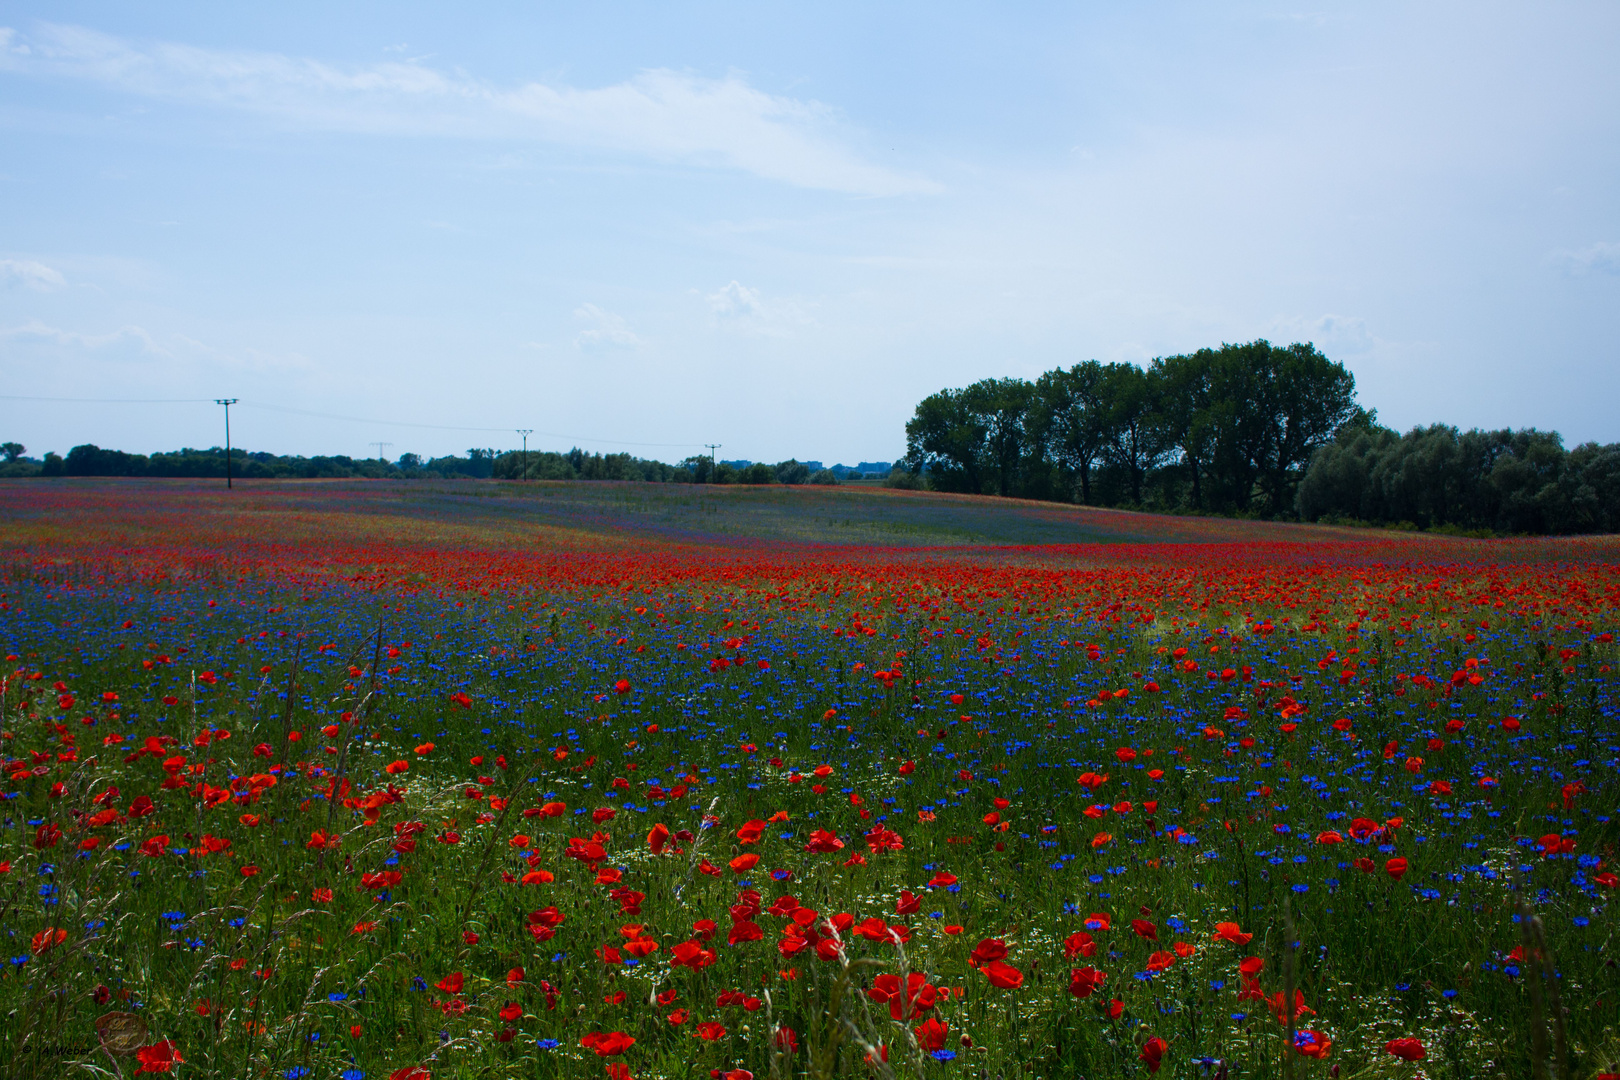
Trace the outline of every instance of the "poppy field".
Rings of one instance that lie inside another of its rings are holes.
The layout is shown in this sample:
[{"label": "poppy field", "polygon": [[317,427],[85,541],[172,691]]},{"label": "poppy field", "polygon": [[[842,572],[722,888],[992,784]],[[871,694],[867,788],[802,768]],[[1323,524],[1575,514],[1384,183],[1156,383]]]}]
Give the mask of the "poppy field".
[{"label": "poppy field", "polygon": [[22,481],[0,486],[0,984],[6,1076],[139,1076],[361,1080],[497,1077],[1228,1077],[1603,1076],[1620,1071],[1620,947],[1616,943],[1620,546],[1609,540],[1477,541],[1097,512],[979,498],[959,514],[917,492],[675,494],[627,485],[268,485],[227,494],[199,484]]}]

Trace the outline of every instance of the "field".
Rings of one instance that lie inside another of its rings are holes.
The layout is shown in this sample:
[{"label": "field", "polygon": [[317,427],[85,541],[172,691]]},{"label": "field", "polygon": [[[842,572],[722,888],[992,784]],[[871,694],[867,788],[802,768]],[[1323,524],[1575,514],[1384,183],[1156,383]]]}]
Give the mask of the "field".
[{"label": "field", "polygon": [[877,489],[696,489],[671,485],[290,483],[223,490],[201,483],[0,481],[0,756],[3,1075],[373,1080],[478,1077],[1250,1077],[1592,1077],[1620,1070],[1616,885],[1620,545],[1614,539],[1483,541],[1126,513]]}]

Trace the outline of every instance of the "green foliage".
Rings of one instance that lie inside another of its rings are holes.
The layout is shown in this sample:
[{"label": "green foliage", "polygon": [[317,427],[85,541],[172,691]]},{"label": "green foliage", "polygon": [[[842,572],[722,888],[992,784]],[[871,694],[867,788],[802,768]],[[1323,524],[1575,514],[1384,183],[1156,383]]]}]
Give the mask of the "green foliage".
[{"label": "green foliage", "polygon": [[565,454],[539,450],[505,452],[494,460],[493,475],[499,479],[625,481],[664,482],[690,482],[692,475],[690,468],[637,458],[627,453],[613,454],[588,454],[575,447]]},{"label": "green foliage", "polygon": [[797,485],[807,483],[810,478],[810,468],[794,459],[789,459],[774,466],[773,471],[775,482],[788,485]]},{"label": "green foliage", "polygon": [[903,490],[921,490],[926,488],[924,478],[903,468],[896,467],[884,481],[884,487]]},{"label": "green foliage", "polygon": [[[393,479],[453,479],[608,480],[664,482],[692,482],[693,469],[621,454],[590,454],[575,448],[565,454],[538,450],[527,452],[472,448],[465,456],[449,455],[426,460],[416,453],[405,453],[395,462],[338,455],[297,456],[257,453],[231,448],[231,472],[237,479],[350,478]],[[225,453],[222,448],[190,449],[141,455],[86,444],[74,447],[65,459],[49,453],[41,465],[21,460],[10,466],[0,465],[0,475],[31,475],[97,477],[221,478],[225,477]]]},{"label": "green foliage", "polygon": [[[1377,419],[1356,405],[1353,375],[1306,343],[1281,347],[1259,340],[1157,359],[1145,369],[1130,364],[1087,362],[1047,372],[1033,383],[1017,379],[984,380],[961,390],[943,390],[924,399],[907,425],[907,469],[937,490],[1022,497],[1158,510],[1275,518],[1294,516],[1300,484],[1315,455],[1343,430],[1372,435]],[[1346,465],[1322,484],[1355,483],[1355,467]],[[1599,505],[1605,489],[1600,482],[1584,497],[1586,505]],[[1354,507],[1336,509],[1339,513],[1365,517]]]},{"label": "green foliage", "polygon": [[1620,532],[1620,444],[1586,444],[1566,453],[1559,434],[1532,429],[1464,432],[1445,424],[1413,429],[1403,436],[1378,425],[1371,415],[1364,421],[1343,426],[1333,441],[1317,449],[1296,496],[1297,511],[1303,520],[1354,519],[1377,524],[1411,523],[1415,527],[1450,534]]}]

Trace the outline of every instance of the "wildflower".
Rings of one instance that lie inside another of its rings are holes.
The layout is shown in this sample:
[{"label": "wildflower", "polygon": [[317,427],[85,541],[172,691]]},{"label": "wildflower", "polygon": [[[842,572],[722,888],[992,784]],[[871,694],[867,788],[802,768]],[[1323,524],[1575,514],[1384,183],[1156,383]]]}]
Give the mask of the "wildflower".
[{"label": "wildflower", "polygon": [[183,1063],[184,1059],[172,1041],[166,1039],[154,1044],[136,1049],[136,1056],[139,1066],[136,1073],[171,1073],[175,1064]]},{"label": "wildflower", "polygon": [[999,960],[994,960],[982,965],[980,969],[994,986],[1004,989],[1018,989],[1024,981],[1024,973],[1016,968],[1006,964]]},{"label": "wildflower", "polygon": [[1072,969],[1068,990],[1074,996],[1082,999],[1088,997],[1100,987],[1106,977],[1104,973],[1092,967],[1088,967]]},{"label": "wildflower", "polygon": [[579,1045],[592,1051],[602,1057],[614,1056],[626,1052],[637,1040],[622,1032],[591,1032],[579,1039]]},{"label": "wildflower", "polygon": [[1162,1038],[1155,1036],[1146,1040],[1139,1054],[1139,1058],[1147,1067],[1150,1073],[1157,1073],[1162,1063],[1162,1059],[1168,1048],[1167,1042]]},{"label": "wildflower", "polygon": [[1325,1059],[1332,1044],[1328,1038],[1319,1032],[1305,1030],[1296,1032],[1295,1039],[1295,1047],[1301,1055],[1315,1059]]},{"label": "wildflower", "polygon": [[1424,1060],[1426,1053],[1424,1046],[1418,1039],[1409,1037],[1401,1037],[1390,1041],[1385,1044],[1385,1051],[1390,1054],[1405,1061],[1415,1061]]}]

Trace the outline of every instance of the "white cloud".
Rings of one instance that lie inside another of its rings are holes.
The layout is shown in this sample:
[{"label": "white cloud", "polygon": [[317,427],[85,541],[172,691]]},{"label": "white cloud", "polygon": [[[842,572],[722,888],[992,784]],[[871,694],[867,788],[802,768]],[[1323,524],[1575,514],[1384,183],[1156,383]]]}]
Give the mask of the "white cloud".
[{"label": "white cloud", "polygon": [[537,140],[639,154],[659,160],[733,169],[803,187],[879,196],[939,191],[937,183],[868,163],[846,145],[849,137],[835,111],[819,103],[763,93],[735,73],[718,80],[665,69],[649,70],[616,85],[586,90],[535,82],[507,88],[493,86],[460,72],[446,73],[412,62],[393,61],[347,68],[271,53],[206,49],[170,43],[136,43],[81,27],[41,23],[25,43],[14,30],[0,30],[0,70],[96,82],[130,94],[254,111],[309,128],[349,130],[381,134]]},{"label": "white cloud", "polygon": [[228,351],[177,331],[156,335],[140,325],[126,325],[105,334],[86,333],[54,326],[35,318],[19,325],[0,328],[0,342],[10,343],[19,349],[32,346],[69,364],[93,358],[98,362],[119,363],[138,360],[158,364],[173,372],[205,370],[211,373],[282,376],[316,371],[318,366],[309,358],[297,353],[273,354],[250,346]]},{"label": "white cloud", "polygon": [[1276,320],[1272,336],[1277,343],[1309,342],[1315,344],[1319,350],[1330,357],[1368,352],[1382,343],[1370,330],[1364,318],[1327,314],[1313,319],[1301,317]]},{"label": "white cloud", "polygon": [[0,327],[0,340],[68,345],[86,349],[97,350],[120,344],[135,342],[141,352],[162,357],[171,357],[171,353],[156,342],[150,333],[140,326],[128,325],[106,334],[86,334],[54,327],[32,318],[26,323],[13,327]]},{"label": "white cloud", "polygon": [[641,340],[632,330],[623,317],[587,302],[574,312],[576,318],[593,324],[576,335],[575,342],[580,348],[592,350],[610,348],[633,348],[641,344]]},{"label": "white cloud", "polygon": [[1555,261],[1562,265],[1566,272],[1574,275],[1597,274],[1620,275],[1620,244],[1598,242],[1586,248],[1576,251],[1562,251],[1555,254]]},{"label": "white cloud", "polygon": [[714,324],[719,327],[772,336],[785,336],[794,327],[812,325],[815,321],[799,302],[790,299],[768,300],[757,290],[733,281],[706,296]]},{"label": "white cloud", "polygon": [[57,270],[35,261],[22,260],[0,259],[0,282],[8,285],[19,284],[37,289],[44,290],[63,287],[66,283],[64,276]]}]

